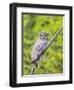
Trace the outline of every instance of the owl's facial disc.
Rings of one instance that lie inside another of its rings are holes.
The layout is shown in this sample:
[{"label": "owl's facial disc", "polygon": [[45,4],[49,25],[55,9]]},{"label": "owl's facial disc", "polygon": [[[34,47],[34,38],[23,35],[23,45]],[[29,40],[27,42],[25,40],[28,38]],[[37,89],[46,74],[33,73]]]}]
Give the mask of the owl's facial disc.
[{"label": "owl's facial disc", "polygon": [[48,33],[46,32],[40,32],[39,36],[41,40],[48,40]]}]

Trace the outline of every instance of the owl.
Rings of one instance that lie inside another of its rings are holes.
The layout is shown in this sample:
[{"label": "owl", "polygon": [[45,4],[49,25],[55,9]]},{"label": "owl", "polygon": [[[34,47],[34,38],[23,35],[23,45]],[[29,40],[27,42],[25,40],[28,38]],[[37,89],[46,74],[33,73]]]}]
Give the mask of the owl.
[{"label": "owl", "polygon": [[31,65],[32,63],[32,68],[30,72],[30,75],[32,75],[35,69],[35,64],[37,66],[40,60],[41,55],[44,50],[47,46],[48,42],[48,33],[47,32],[43,32],[43,31],[39,33],[39,36],[36,42],[33,47],[32,52],[32,60]]},{"label": "owl", "polygon": [[37,63],[40,59],[39,60],[39,55],[43,52],[47,45],[48,41],[48,33],[46,32],[42,32],[44,31],[40,32],[37,40],[33,47],[32,52],[32,63]]}]

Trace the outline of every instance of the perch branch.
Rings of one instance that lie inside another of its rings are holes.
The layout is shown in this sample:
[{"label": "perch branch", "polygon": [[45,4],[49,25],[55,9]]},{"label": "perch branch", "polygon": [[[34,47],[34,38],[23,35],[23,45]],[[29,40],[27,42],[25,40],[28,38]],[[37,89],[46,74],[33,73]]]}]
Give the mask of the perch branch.
[{"label": "perch branch", "polygon": [[45,50],[49,49],[48,48],[52,43],[58,35],[63,29],[63,27],[61,27],[52,38],[47,45],[47,46],[44,51],[45,53]]}]

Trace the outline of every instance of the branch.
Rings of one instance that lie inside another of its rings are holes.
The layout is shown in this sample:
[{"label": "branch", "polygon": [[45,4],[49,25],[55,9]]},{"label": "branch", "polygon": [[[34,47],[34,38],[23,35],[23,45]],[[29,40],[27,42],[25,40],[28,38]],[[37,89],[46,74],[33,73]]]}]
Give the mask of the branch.
[{"label": "branch", "polygon": [[52,38],[47,45],[47,46],[44,51],[47,50],[47,49],[52,43],[58,35],[63,29],[63,27],[61,27]]}]

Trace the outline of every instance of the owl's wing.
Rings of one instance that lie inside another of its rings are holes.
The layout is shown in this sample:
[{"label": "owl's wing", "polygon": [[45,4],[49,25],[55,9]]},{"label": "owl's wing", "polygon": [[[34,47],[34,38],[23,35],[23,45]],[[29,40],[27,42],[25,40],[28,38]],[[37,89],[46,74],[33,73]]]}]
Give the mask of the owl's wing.
[{"label": "owl's wing", "polygon": [[42,42],[41,43],[37,43],[35,44],[33,49],[32,54],[33,61],[35,61],[43,51],[46,47],[46,43]]},{"label": "owl's wing", "polygon": [[34,48],[34,52],[38,53],[36,54],[41,54],[42,52],[46,47],[46,43],[39,43],[35,45]]},{"label": "owl's wing", "polygon": [[37,50],[38,54],[41,54],[45,48],[47,46],[43,43],[39,45],[38,44]]}]

